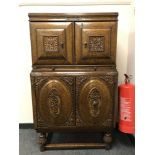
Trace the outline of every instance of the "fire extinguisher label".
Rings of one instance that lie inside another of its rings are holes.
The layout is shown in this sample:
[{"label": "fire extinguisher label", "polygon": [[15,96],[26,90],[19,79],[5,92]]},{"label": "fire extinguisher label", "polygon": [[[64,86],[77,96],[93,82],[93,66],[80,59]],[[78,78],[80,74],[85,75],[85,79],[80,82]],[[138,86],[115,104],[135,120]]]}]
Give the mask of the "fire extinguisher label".
[{"label": "fire extinguisher label", "polygon": [[120,100],[120,110],[121,108],[120,113],[120,119],[124,121],[131,121],[131,98],[127,98],[121,97]]}]

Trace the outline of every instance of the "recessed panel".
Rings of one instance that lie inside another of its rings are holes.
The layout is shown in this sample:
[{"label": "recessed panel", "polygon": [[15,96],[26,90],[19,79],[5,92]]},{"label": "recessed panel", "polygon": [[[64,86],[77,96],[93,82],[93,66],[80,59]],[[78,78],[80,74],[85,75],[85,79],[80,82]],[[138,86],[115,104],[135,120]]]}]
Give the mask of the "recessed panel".
[{"label": "recessed panel", "polygon": [[89,44],[89,49],[87,49],[91,52],[104,52],[105,51],[104,46],[105,48],[105,41],[104,36],[89,36],[88,40]]},{"label": "recessed panel", "polygon": [[48,64],[46,65],[55,64],[71,64],[72,62],[73,44],[72,39],[73,41],[73,28],[72,23],[68,22],[31,22],[30,25],[31,35],[32,53],[32,57],[33,65],[39,64]]},{"label": "recessed panel", "polygon": [[52,52],[50,53],[54,52],[58,52],[59,50],[59,37],[57,36],[44,36],[43,39],[43,43],[44,51],[47,52]]},{"label": "recessed panel", "polygon": [[79,93],[78,108],[78,113],[83,125],[86,126],[95,126],[93,125],[101,126],[104,124],[107,119],[108,119],[112,104],[111,99],[110,91],[106,83],[96,78],[92,79],[86,82],[83,86]]},{"label": "recessed panel", "polygon": [[75,31],[76,41],[75,39],[76,55],[76,64],[91,64],[95,65],[100,64],[98,65],[111,64],[115,64],[116,50],[116,38],[117,26],[115,22],[76,22]]},{"label": "recessed panel", "polygon": [[67,51],[66,46],[65,33],[64,29],[53,29],[55,30],[49,29],[37,29],[37,39],[38,55],[39,56],[38,58],[39,60],[46,59],[58,59],[67,60]]},{"label": "recessed panel", "polygon": [[39,112],[45,123],[52,127],[53,126],[63,126],[69,120],[72,110],[72,98],[67,86],[62,82],[58,80],[50,80],[42,87],[40,91],[39,102]]},{"label": "recessed panel", "polygon": [[111,30],[109,29],[83,29],[82,32],[82,46],[81,59],[101,59],[110,58],[111,55],[110,50],[110,36]]}]

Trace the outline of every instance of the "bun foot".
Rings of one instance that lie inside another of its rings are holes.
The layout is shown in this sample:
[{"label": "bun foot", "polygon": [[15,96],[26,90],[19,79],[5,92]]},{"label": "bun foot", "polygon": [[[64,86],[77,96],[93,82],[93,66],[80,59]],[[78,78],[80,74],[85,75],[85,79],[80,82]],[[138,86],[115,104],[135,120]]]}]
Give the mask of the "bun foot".
[{"label": "bun foot", "polygon": [[106,150],[110,150],[111,148],[111,144],[106,144],[105,147]]},{"label": "bun foot", "polygon": [[40,133],[39,140],[40,147],[40,151],[43,152],[45,149],[45,147],[44,147],[47,142],[47,138],[46,133]]},{"label": "bun foot", "polygon": [[42,144],[40,147],[40,151],[42,152],[45,151],[45,148]]},{"label": "bun foot", "polygon": [[103,137],[103,141],[105,144],[105,149],[107,150],[111,149],[112,138],[112,134],[110,133],[105,133]]}]

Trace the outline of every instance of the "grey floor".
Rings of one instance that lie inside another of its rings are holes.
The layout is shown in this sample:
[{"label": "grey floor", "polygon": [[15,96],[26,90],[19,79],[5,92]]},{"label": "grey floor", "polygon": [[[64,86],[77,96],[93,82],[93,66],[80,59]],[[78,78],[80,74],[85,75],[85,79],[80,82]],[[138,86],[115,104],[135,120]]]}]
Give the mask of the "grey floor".
[{"label": "grey floor", "polygon": [[[37,145],[38,138],[38,134],[32,129],[20,129],[19,132],[19,155],[133,155],[135,154],[135,150],[134,145],[128,137],[124,134],[118,132],[114,132],[114,141],[112,147],[112,149],[107,151],[108,150],[100,149],[85,149],[79,150],[81,149],[71,150],[51,150],[43,152],[40,152],[39,147],[38,143]],[[79,142],[78,141],[84,142],[85,141],[96,142],[97,139],[98,143],[101,139],[101,134],[90,134],[92,133],[83,134],[77,133],[76,135],[74,134],[61,134],[55,133],[53,136],[53,142],[63,141],[64,142],[69,142],[74,139],[78,139],[75,141]]]}]

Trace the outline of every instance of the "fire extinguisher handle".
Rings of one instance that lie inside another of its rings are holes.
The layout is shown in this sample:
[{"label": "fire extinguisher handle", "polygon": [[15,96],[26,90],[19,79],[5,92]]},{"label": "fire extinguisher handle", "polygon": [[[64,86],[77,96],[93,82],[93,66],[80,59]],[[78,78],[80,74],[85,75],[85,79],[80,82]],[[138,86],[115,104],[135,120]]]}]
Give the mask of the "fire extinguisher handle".
[{"label": "fire extinguisher handle", "polygon": [[126,74],[124,74],[125,78],[128,79],[130,77]]},{"label": "fire extinguisher handle", "polygon": [[132,75],[130,75],[124,74],[125,78],[125,84],[131,83],[130,82],[131,77],[132,79]]}]

